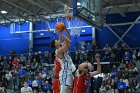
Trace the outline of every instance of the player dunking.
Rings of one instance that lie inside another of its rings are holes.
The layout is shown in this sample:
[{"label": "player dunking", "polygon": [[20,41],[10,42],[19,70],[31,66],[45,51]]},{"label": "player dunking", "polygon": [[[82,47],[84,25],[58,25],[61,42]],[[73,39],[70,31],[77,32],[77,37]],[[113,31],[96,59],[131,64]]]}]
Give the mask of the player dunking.
[{"label": "player dunking", "polygon": [[97,70],[93,72],[88,72],[88,68],[89,69],[92,67],[90,63],[85,62],[85,63],[80,64],[76,72],[74,80],[73,92],[71,93],[86,93],[87,91],[87,87],[89,78],[94,76],[100,73],[101,73],[101,72],[100,57],[97,53],[95,57],[96,58],[97,64]]},{"label": "player dunking", "polygon": [[[59,37],[59,41],[55,40],[55,39],[51,41],[51,46],[52,48],[56,48],[56,56],[60,63],[62,68],[59,74],[60,86],[60,93],[70,93],[73,81],[73,77],[72,72],[75,71],[76,68],[75,67],[70,56],[69,56],[67,51],[71,43],[70,38],[70,34],[67,29],[65,25],[64,26],[62,22],[60,25],[60,29],[58,25],[58,28],[56,28],[58,34],[60,38]],[[66,38],[63,34],[62,36],[62,30],[61,28],[66,31]],[[61,39],[65,40],[64,41],[63,45],[61,42],[62,41]]]},{"label": "player dunking", "polygon": [[55,72],[53,78],[52,85],[53,83],[53,93],[60,93],[60,84],[59,77],[59,73],[61,69],[61,65],[59,61],[57,60],[55,55],[55,51],[53,51],[51,55],[51,56],[54,61],[55,67],[53,69]]}]

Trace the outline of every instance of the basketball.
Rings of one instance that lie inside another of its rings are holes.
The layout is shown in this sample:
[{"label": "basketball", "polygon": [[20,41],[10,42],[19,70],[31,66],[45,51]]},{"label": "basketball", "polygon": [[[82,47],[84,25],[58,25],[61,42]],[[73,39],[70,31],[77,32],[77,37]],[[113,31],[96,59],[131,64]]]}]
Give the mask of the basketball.
[{"label": "basketball", "polygon": [[63,22],[59,22],[55,25],[55,29],[58,31],[63,32],[65,30],[65,26]]}]

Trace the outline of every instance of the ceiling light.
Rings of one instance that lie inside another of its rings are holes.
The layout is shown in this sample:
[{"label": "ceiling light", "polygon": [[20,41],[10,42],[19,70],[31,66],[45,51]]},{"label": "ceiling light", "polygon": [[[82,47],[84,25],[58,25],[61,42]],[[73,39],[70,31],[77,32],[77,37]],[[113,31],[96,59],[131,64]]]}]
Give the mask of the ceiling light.
[{"label": "ceiling light", "polygon": [[81,5],[80,2],[77,2],[77,5]]},{"label": "ceiling light", "polygon": [[4,11],[1,11],[2,14],[6,14],[8,12]]}]

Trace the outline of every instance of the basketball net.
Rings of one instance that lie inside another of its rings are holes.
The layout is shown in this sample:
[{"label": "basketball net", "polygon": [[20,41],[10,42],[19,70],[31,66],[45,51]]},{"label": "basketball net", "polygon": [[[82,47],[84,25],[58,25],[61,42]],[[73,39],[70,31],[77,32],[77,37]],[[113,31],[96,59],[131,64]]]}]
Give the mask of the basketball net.
[{"label": "basketball net", "polygon": [[66,17],[67,22],[70,30],[70,35],[77,37],[81,36],[80,35],[81,27],[83,23],[80,19],[76,18],[75,17],[70,15],[70,10],[67,8],[65,8],[65,12],[67,16]]}]

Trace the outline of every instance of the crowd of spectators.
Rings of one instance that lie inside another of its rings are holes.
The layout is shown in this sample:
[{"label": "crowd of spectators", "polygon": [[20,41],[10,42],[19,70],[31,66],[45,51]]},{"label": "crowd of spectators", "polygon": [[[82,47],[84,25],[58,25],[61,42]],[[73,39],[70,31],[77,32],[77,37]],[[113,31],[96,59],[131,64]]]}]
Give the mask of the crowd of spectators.
[{"label": "crowd of spectators", "polygon": [[[44,54],[39,53],[35,52],[36,53],[30,53],[30,55],[29,56],[22,54],[20,56],[16,54],[16,53],[13,49],[10,53],[10,56],[0,56],[0,86],[1,88],[0,92],[2,89],[2,87],[6,89],[9,89],[14,91],[13,93],[17,92],[15,91],[19,92],[20,90],[24,85],[24,81],[26,81],[29,87],[31,87],[34,93],[37,93],[34,91],[42,91],[46,93],[52,93],[52,77],[48,67],[49,63],[50,65],[51,59],[50,57],[49,59],[49,54],[48,52],[44,52]],[[46,64],[43,64],[44,63]]]},{"label": "crowd of spectators", "polygon": [[[120,47],[116,44],[111,48],[107,43],[105,46],[102,50],[96,50],[97,48],[94,44],[86,43],[84,42],[82,45],[80,50],[72,52],[70,52],[73,61],[76,66],[77,66],[85,60],[89,60],[88,61],[93,63],[94,61],[94,57],[95,53],[99,53],[101,56],[101,61],[110,61],[109,68],[111,70],[106,70],[108,71],[104,73],[106,75],[102,78],[99,77],[94,79],[94,92],[101,93],[112,93],[112,92],[113,91],[117,91],[113,93],[131,93],[135,91],[139,91],[140,83],[138,79],[138,70],[136,67],[136,63],[140,61],[140,51],[133,50],[129,49],[128,48],[124,42]],[[20,91],[20,90],[24,85],[25,80],[30,88],[31,87],[34,93],[37,91],[48,93],[52,93],[52,80],[53,76],[51,72],[50,64],[53,64],[53,60],[52,62],[50,54],[47,50],[43,53],[39,52],[35,52],[34,53],[32,49],[30,49],[28,54],[24,54],[18,55],[13,49],[8,56],[0,56],[0,92],[4,87],[4,90],[9,89],[13,90],[14,91]],[[103,68],[102,67],[102,72],[104,72]],[[103,66],[106,67],[106,65]]]}]

